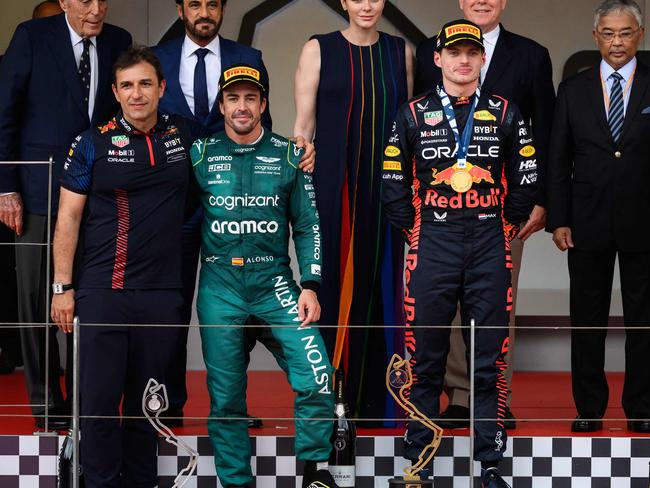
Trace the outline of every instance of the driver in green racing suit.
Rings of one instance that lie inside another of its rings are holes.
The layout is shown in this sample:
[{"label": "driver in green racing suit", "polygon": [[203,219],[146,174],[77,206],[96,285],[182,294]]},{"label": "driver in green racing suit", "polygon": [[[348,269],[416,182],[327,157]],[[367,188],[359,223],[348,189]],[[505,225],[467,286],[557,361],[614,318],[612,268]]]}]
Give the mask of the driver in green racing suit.
[{"label": "driver in green racing suit", "polygon": [[[225,131],[196,141],[190,152],[204,210],[202,229],[201,266],[197,304],[200,324],[216,326],[200,327],[211,407],[208,429],[214,447],[216,471],[225,487],[248,486],[252,481],[246,414],[246,355],[243,325],[251,315],[270,325],[272,334],[282,351],[273,351],[295,392],[296,457],[306,461],[303,486],[335,487],[327,468],[330,449],[331,422],[324,419],[332,418],[333,406],[331,367],[320,333],[313,325],[320,315],[316,292],[320,283],[321,261],[320,229],[311,176],[297,169],[303,151],[287,139],[262,129],[260,118],[266,104],[265,91],[256,68],[239,66],[223,71],[220,82],[219,103],[225,119]],[[294,280],[288,252],[290,231],[295,245],[301,278],[300,288]]]}]

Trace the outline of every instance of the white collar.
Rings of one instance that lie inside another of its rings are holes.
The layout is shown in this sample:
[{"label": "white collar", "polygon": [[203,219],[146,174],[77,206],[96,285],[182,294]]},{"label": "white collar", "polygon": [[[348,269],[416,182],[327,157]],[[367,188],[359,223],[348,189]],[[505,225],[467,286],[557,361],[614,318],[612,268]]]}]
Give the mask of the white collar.
[{"label": "white collar", "polygon": [[[190,37],[186,35],[184,39],[182,50],[182,57],[189,57],[193,55],[197,50],[203,48],[195,43]],[[218,34],[209,44],[204,47],[212,53],[220,57],[220,38]]]},{"label": "white collar", "polygon": [[[65,18],[69,31],[72,44],[72,46],[76,46],[78,44],[83,41],[83,39],[72,27],[69,21],[66,12],[65,17]],[[89,38],[92,44],[96,47],[96,36],[94,36]]]},{"label": "white collar", "polygon": [[491,45],[495,45],[498,39],[501,29],[500,24],[496,24],[498,25],[492,30],[488,32],[483,34],[484,41],[485,41],[491,44]]},{"label": "white collar", "polygon": [[603,80],[608,81],[609,77],[616,71],[620,74],[625,82],[630,79],[636,67],[637,63],[636,57],[633,57],[627,64],[620,68],[621,69],[616,70],[611,66],[603,59],[600,65],[600,70]]}]

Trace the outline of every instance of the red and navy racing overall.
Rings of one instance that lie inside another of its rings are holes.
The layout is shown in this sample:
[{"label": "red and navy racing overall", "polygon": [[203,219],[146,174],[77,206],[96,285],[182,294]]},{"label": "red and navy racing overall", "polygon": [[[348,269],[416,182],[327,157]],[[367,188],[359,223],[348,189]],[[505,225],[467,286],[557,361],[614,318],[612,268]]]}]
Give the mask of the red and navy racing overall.
[{"label": "red and navy racing overall", "polygon": [[[475,459],[488,462],[499,461],[506,447],[506,434],[502,423],[506,398],[506,385],[503,373],[508,342],[508,314],[512,304],[510,242],[531,211],[536,190],[536,156],[530,132],[517,107],[502,97],[477,93],[470,97],[448,97],[441,86],[405,103],[398,113],[384,154],[382,200],[389,222],[405,231],[410,248],[406,260],[406,286],[404,303],[407,322],[407,347],[411,355],[415,380],[410,393],[410,401],[429,418],[439,418],[439,399],[442,389],[451,323],[460,301],[462,325],[469,326],[471,319],[475,319],[475,406],[476,428]],[[409,422],[404,457],[415,460],[432,438],[432,432],[418,422]],[[469,351],[470,329],[464,327],[463,334]]]}]

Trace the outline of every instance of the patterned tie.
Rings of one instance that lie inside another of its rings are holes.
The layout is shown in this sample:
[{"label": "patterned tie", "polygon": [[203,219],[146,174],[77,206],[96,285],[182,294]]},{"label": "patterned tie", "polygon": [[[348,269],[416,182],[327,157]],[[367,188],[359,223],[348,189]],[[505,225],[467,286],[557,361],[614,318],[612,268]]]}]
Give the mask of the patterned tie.
[{"label": "patterned tie", "polygon": [[82,92],[84,99],[85,106],[88,107],[89,102],[91,78],[91,72],[89,48],[91,43],[89,39],[85,38],[82,40],[84,48],[80,59],[78,71],[82,85]]},{"label": "patterned tie", "polygon": [[197,120],[201,122],[205,121],[209,114],[209,105],[207,85],[206,71],[205,56],[209,53],[209,49],[201,48],[195,51],[197,58],[197,62],[194,73],[194,114]]},{"label": "patterned tie", "polygon": [[624,119],[624,100],[621,82],[623,78],[618,72],[614,72],[610,77],[614,80],[611,91],[608,121],[613,139],[617,144],[621,135]]}]

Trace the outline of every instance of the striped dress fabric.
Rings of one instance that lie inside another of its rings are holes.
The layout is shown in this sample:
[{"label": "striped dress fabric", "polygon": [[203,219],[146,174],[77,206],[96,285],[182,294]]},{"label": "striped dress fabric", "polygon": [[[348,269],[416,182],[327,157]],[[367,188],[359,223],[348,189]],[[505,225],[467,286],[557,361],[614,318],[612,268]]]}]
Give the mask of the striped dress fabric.
[{"label": "striped dress fabric", "polygon": [[[381,178],[384,149],[397,109],[407,98],[404,39],[380,32],[378,41],[370,47],[350,44],[338,30],[329,34],[313,36],[320,43],[321,59],[320,79],[317,97],[316,138],[317,161],[314,178],[323,239],[323,280],[319,294],[322,310],[320,325],[350,324],[341,362],[345,369],[349,401],[354,414],[366,418],[394,418],[394,406],[386,391],[384,371],[394,351],[403,354],[403,329],[397,328],[357,327],[353,326],[403,325],[403,279],[404,245],[401,235],[386,222],[381,209]],[[336,329],[322,327],[321,331],[332,354]]]}]

